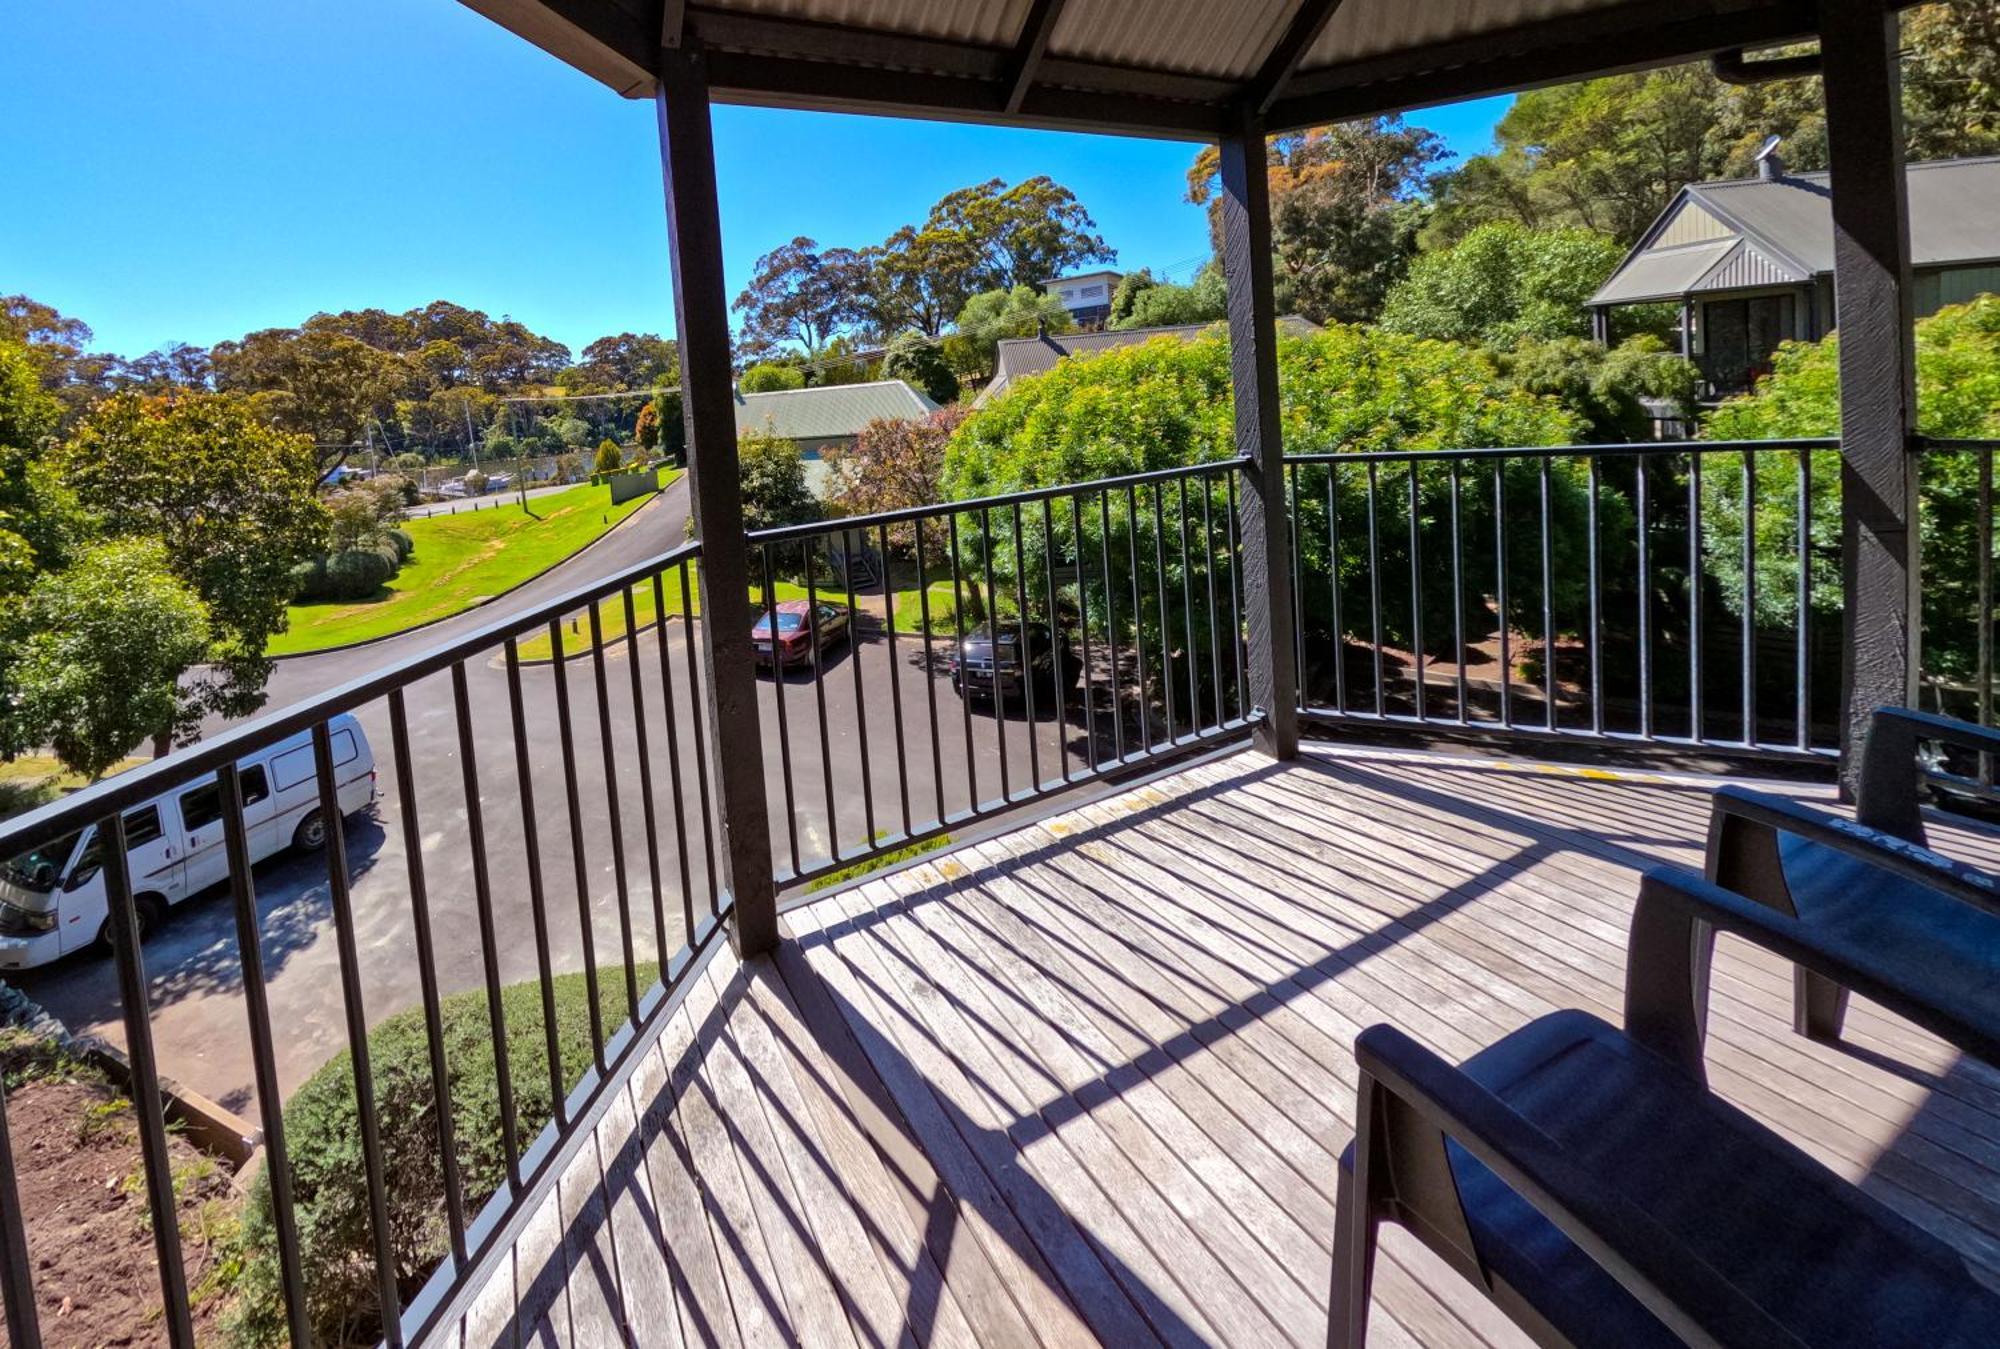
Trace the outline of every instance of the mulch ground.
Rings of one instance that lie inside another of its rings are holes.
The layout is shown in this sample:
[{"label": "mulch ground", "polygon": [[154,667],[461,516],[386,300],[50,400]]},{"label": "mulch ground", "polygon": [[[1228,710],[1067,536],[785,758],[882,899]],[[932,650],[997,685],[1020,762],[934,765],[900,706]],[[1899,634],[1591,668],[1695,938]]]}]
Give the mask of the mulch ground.
[{"label": "mulch ground", "polygon": [[[49,1347],[166,1344],[161,1291],[138,1140],[130,1106],[104,1085],[81,1081],[45,1079],[27,1082],[8,1095],[6,1105],[34,1272],[41,1336]],[[204,1236],[233,1221],[238,1202],[224,1166],[172,1134],[168,1141],[180,1190],[179,1220],[189,1286],[198,1290],[211,1271],[212,1245]],[[194,1307],[196,1336],[205,1343],[218,1339],[222,1298],[211,1296]]]}]

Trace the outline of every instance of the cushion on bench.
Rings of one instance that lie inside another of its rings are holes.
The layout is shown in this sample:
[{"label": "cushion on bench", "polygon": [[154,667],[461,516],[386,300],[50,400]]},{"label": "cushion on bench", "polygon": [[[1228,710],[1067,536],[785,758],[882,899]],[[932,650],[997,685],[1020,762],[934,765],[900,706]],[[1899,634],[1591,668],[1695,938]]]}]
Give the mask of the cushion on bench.
[{"label": "cushion on bench", "polygon": [[[1807,1344],[1889,1346],[2000,1345],[2000,1300],[1975,1280],[1957,1253],[1594,1016],[1568,1010],[1539,1019],[1469,1059],[1462,1070],[1567,1149],[1573,1161],[1650,1217]],[[1481,1260],[1577,1344],[1672,1345],[1680,1342],[1550,1222],[1465,1151],[1449,1146],[1454,1175]]]}]

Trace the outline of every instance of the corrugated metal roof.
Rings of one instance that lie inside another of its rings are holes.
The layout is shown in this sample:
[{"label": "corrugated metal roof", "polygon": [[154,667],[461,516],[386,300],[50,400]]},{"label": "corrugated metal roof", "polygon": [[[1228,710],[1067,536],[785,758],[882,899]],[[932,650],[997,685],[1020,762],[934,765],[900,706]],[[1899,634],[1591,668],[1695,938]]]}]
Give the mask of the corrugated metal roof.
[{"label": "corrugated metal roof", "polygon": [[720,0],[719,4],[704,1],[707,8],[868,28],[988,45],[1012,45],[1033,0]]},{"label": "corrugated metal roof", "polygon": [[1346,0],[1337,10],[1301,67],[1302,71],[1428,44],[1458,40],[1603,6],[1601,0]]},{"label": "corrugated metal roof", "polygon": [[1141,7],[1128,0],[1068,0],[1049,42],[1052,55],[1119,65],[1242,80],[1255,72],[1286,29],[1297,0],[1241,0],[1219,5],[1210,0],[1159,0]]},{"label": "corrugated metal roof", "polygon": [[[1159,336],[1186,341],[1212,329],[1222,328],[1222,320],[1204,323],[1002,339],[997,347],[995,375],[974,401],[977,406],[1002,392],[1012,381],[1045,372],[1067,357],[1086,356],[1143,343]],[[1281,332],[1298,337],[1319,330],[1319,325],[1301,316],[1289,315],[1276,320]]]},{"label": "corrugated metal roof", "polygon": [[1738,247],[1739,240],[1728,239],[1643,251],[1629,258],[1599,289],[1587,303],[1594,305],[1629,304],[1677,298],[1690,292],[1709,270]]},{"label": "corrugated metal roof", "polygon": [[854,436],[872,420],[920,418],[939,409],[933,400],[900,379],[745,394],[739,391],[735,397],[737,431],[765,431],[788,439],[809,440]]},{"label": "corrugated metal roof", "polygon": [[1802,284],[1810,279],[1810,274],[1795,266],[1774,258],[1752,241],[1743,240],[1692,287],[1695,292],[1715,292]]},{"label": "corrugated metal roof", "polygon": [[[1910,164],[1907,173],[1913,265],[1932,266],[2000,258],[2000,156]],[[1831,272],[1833,261],[1829,175],[1823,171],[1788,174],[1776,180],[1755,179],[1693,185],[1689,191],[1713,211],[1781,256],[1789,257],[1811,272]]]}]

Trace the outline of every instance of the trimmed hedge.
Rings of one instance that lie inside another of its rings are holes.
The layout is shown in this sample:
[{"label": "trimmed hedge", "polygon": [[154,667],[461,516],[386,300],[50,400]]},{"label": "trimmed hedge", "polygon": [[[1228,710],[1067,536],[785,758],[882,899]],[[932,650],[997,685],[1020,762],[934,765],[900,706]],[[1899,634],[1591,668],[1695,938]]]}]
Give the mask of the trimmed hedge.
[{"label": "trimmed hedge", "polygon": [[[375,1344],[382,1334],[351,1056],[343,1050],[294,1093],[283,1110],[305,1282],[314,1335],[325,1344]],[[369,1033],[368,1047],[384,1156],[398,1296],[407,1304],[449,1250],[443,1173],[424,1019],[420,1007],[387,1019]],[[468,1220],[505,1181],[505,1163],[492,1042],[483,988],[443,998],[441,1010],[456,1153]],[[282,1345],[287,1334],[267,1174],[260,1174],[245,1204],[242,1228],[244,1271],[227,1329],[238,1346]],[[522,1151],[553,1116],[540,987],[530,980],[501,990],[502,1012]],[[587,982],[578,972],[553,979],[558,1049],[565,1082],[573,1085],[592,1058]],[[626,1019],[622,967],[599,971],[601,1017],[607,1033]],[[647,962],[636,971],[642,990],[657,978],[657,966]]]},{"label": "trimmed hedge", "polygon": [[313,558],[291,569],[295,602],[358,600],[372,597],[397,574],[415,547],[410,535],[400,529],[390,529],[369,546]]}]

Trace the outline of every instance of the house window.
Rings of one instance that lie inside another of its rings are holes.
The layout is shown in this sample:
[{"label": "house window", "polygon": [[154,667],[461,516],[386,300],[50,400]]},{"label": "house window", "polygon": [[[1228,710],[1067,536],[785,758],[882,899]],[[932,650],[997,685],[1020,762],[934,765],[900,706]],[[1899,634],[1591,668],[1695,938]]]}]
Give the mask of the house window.
[{"label": "house window", "polygon": [[1084,287],[1081,293],[1084,299],[1101,298],[1105,295],[1105,287],[1101,284]]}]

